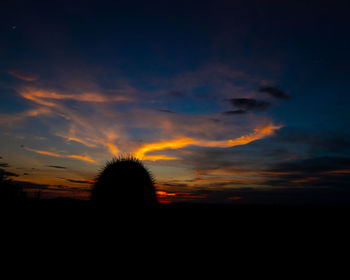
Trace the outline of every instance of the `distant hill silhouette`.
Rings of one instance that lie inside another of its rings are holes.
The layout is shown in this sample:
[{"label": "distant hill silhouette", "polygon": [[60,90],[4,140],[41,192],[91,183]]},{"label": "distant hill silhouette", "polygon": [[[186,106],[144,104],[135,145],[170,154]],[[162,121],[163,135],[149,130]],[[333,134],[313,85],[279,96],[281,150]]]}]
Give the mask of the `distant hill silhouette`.
[{"label": "distant hill silhouette", "polygon": [[119,157],[107,162],[105,166],[96,178],[96,181],[92,190],[91,201],[96,205],[102,207],[116,208],[121,207],[133,208],[146,207],[150,207],[157,204],[157,199],[152,175],[150,173],[145,167],[141,161],[133,157]]}]

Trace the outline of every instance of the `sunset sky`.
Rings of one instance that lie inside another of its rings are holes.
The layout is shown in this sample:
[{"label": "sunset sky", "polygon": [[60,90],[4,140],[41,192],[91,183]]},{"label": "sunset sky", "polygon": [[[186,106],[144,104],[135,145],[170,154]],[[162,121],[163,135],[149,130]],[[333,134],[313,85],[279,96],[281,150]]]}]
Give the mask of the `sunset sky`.
[{"label": "sunset sky", "polygon": [[347,1],[331,1],[326,5],[319,1],[231,1],[4,1],[0,10],[0,173],[8,174],[12,180],[23,182],[28,193],[36,194],[40,189],[43,197],[64,197],[87,198],[94,178],[105,162],[115,156],[132,155],[142,160],[155,177],[158,194],[162,201],[199,201],[225,203],[299,203],[308,202],[337,203],[350,201],[349,187],[350,171],[349,125],[350,91],[349,74],[350,24]]}]

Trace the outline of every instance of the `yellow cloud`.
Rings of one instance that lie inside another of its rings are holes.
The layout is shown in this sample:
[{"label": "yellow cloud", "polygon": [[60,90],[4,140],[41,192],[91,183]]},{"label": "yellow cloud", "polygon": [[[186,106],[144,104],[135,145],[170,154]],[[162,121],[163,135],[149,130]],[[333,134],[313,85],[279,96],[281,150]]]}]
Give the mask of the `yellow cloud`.
[{"label": "yellow cloud", "polygon": [[219,147],[223,148],[237,146],[241,145],[245,145],[257,140],[265,138],[274,134],[274,132],[282,127],[281,125],[277,125],[269,124],[267,125],[255,128],[254,132],[250,134],[242,136],[238,138],[234,139],[219,141],[207,141],[203,140],[197,142],[199,146],[212,147]]},{"label": "yellow cloud", "polygon": [[138,149],[134,154],[134,156],[140,159],[149,160],[156,161],[154,160],[164,159],[168,160],[177,158],[161,155],[147,156],[146,153],[153,151],[168,149],[178,149],[189,145],[193,145],[207,147],[218,147],[223,148],[236,146],[240,145],[244,145],[263,138],[273,135],[275,131],[281,128],[281,125],[276,125],[270,124],[265,126],[257,127],[253,133],[239,137],[239,138],[227,140],[219,141],[197,140],[190,138],[181,138],[174,140],[147,144]]},{"label": "yellow cloud", "polygon": [[[176,149],[196,143],[196,141],[190,138],[182,138],[178,139],[169,141],[165,141],[156,143],[147,144],[138,149],[134,154],[134,156],[140,159],[147,159],[151,160],[164,159],[170,159],[169,157],[163,156],[145,156],[146,153],[151,151],[167,149]],[[170,158],[173,159],[175,158]]]},{"label": "yellow cloud", "polygon": [[112,143],[107,143],[106,145],[109,149],[109,150],[113,155],[117,155],[119,151],[117,147]]}]

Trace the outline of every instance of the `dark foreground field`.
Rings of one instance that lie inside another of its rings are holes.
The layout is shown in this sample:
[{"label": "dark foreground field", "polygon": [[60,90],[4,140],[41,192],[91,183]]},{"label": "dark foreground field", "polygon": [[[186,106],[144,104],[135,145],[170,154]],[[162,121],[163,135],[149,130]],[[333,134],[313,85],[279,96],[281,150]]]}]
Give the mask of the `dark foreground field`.
[{"label": "dark foreground field", "polygon": [[116,253],[122,248],[133,256],[141,251],[145,253],[157,251],[159,258],[166,253],[175,256],[173,251],[183,258],[194,252],[205,258],[209,257],[214,259],[218,257],[212,254],[208,255],[210,251],[225,252],[224,256],[232,254],[237,258],[245,257],[247,262],[259,254],[258,261],[269,261],[268,257],[273,251],[275,260],[282,256],[279,261],[283,262],[283,255],[292,258],[293,254],[299,255],[297,259],[304,258],[308,261],[308,256],[300,252],[307,252],[322,256],[325,250],[344,250],[348,244],[349,232],[348,228],[350,207],[305,205],[292,206],[278,205],[231,205],[187,203],[160,204],[150,209],[134,207],[121,208],[95,207],[90,202],[70,199],[29,200],[1,206],[2,232],[8,235],[6,240],[16,240],[8,245],[12,247],[19,242],[36,247],[47,247],[49,251],[52,246],[68,246],[72,249],[78,247],[90,251],[92,247],[99,250],[114,248]]},{"label": "dark foreground field", "polygon": [[132,205],[125,207],[96,206],[89,201],[70,199],[26,199],[23,201],[19,201],[2,205],[1,210],[2,217],[10,217],[14,215],[20,218],[22,217],[28,220],[45,218],[54,219],[61,219],[92,220],[96,219],[100,221],[104,219],[120,221],[130,218],[163,222],[186,222],[193,225],[197,223],[210,223],[235,226],[239,224],[247,226],[258,225],[264,226],[264,223],[274,227],[281,225],[303,225],[308,227],[314,224],[323,225],[335,223],[347,225],[350,215],[350,206],[342,205],[313,205],[309,204],[301,205],[262,205],[264,204],[246,205],[193,203],[189,202],[185,203],[160,203],[152,208],[139,207],[136,205]]}]

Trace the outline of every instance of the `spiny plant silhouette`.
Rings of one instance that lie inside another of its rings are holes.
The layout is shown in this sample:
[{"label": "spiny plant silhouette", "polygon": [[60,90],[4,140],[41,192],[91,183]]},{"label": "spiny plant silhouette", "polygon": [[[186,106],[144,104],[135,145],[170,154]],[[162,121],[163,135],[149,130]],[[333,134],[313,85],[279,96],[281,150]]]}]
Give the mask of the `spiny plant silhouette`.
[{"label": "spiny plant silhouette", "polygon": [[93,186],[92,191],[91,199],[96,205],[104,207],[149,207],[157,204],[157,199],[154,184],[154,178],[141,161],[134,157],[130,156],[124,156],[122,157],[114,158],[106,163],[105,167],[100,171]]}]

